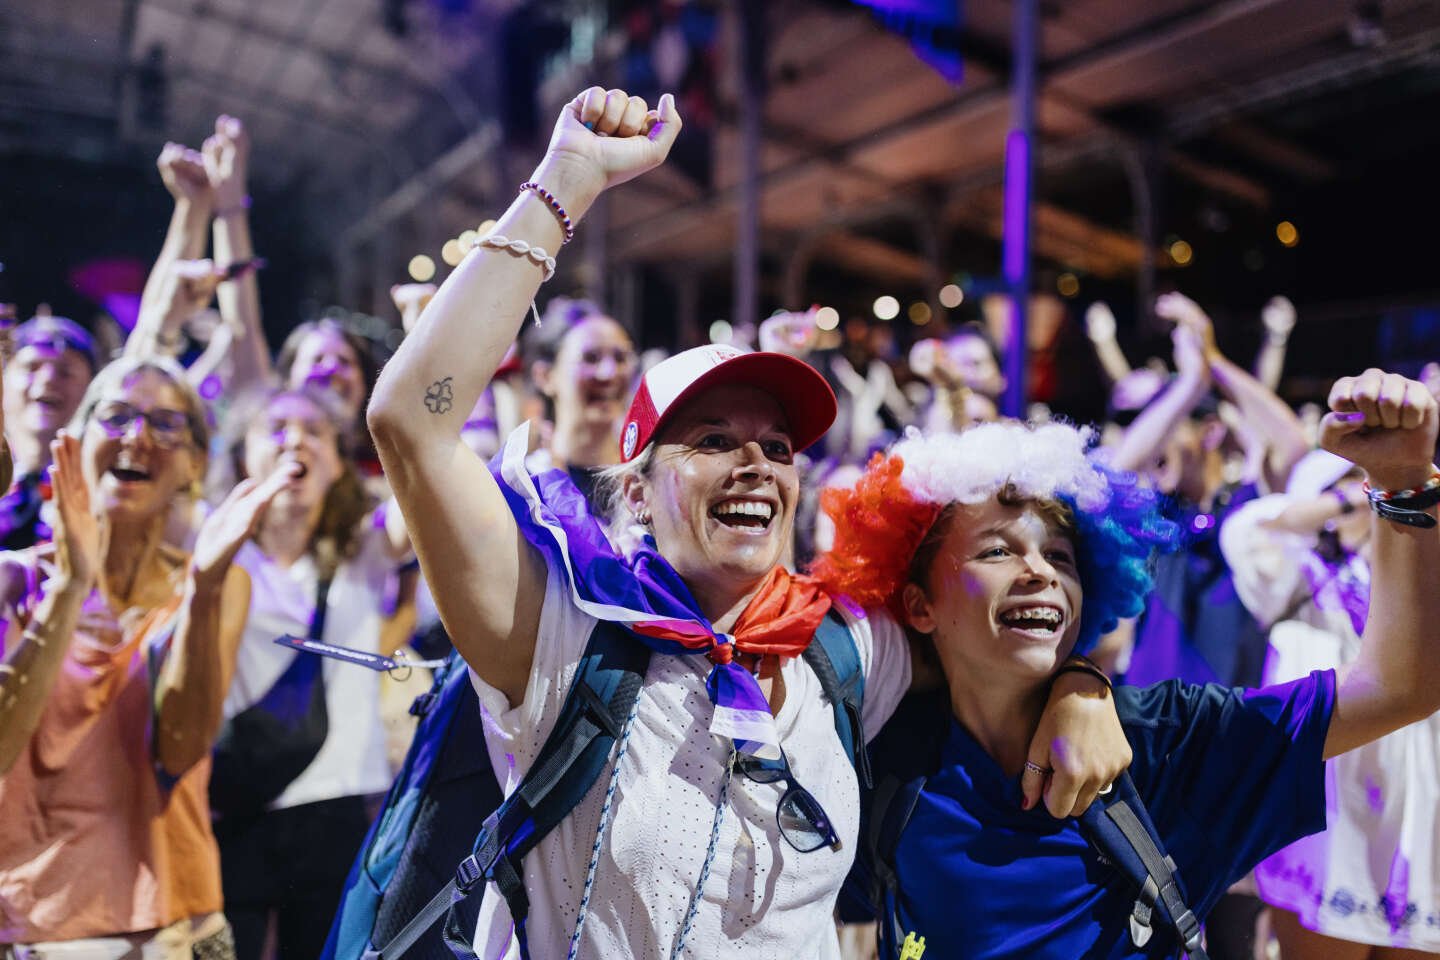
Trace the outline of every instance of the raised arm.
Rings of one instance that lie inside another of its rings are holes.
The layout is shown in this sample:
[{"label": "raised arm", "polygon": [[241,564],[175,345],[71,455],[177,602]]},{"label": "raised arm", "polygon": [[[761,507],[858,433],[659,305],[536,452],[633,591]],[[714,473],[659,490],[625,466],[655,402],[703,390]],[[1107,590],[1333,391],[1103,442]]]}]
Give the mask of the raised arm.
[{"label": "raised arm", "polygon": [[[56,521],[54,535],[57,573],[46,581],[44,592],[31,618],[16,638],[12,623],[7,630],[5,658],[0,667],[0,776],[11,768],[33,736],[70,645],[85,600],[94,586],[101,549],[101,527],[90,511],[90,499],[79,464],[78,442],[62,433],[51,444]],[[23,593],[24,572],[7,566],[3,575],[8,606]]]},{"label": "raised arm", "polygon": [[[1377,515],[1372,520],[1370,606],[1359,655],[1342,674],[1324,752],[1328,758],[1361,745],[1440,710],[1440,648],[1435,627],[1440,621],[1440,590],[1435,589],[1435,573],[1440,567],[1440,528],[1435,527],[1436,506],[1424,507],[1418,516],[1429,517],[1430,526],[1411,525]],[[1424,486],[1437,471],[1432,462],[1437,436],[1437,403],[1421,383],[1371,368],[1360,376],[1339,379],[1330,393],[1331,412],[1322,423],[1321,440],[1323,447],[1363,468],[1374,490],[1402,491]]]},{"label": "raised arm", "polygon": [[[462,425],[515,338],[543,278],[541,264],[507,250],[478,244],[442,285],[379,378],[368,412],[368,424],[444,623],[457,648],[479,675],[517,704],[522,701],[534,651],[545,577],[540,559],[525,543],[488,468],[461,440]],[[591,88],[564,106],[546,155],[530,179],[550,192],[574,222],[580,219],[603,190],[639,175],[664,161],[681,125],[672,96],[662,96],[658,111],[621,92]],[[560,218],[534,191],[522,191],[496,224],[494,234],[557,254],[565,238]]]},{"label": "raised arm", "polygon": [[1267,447],[1264,470],[1269,489],[1284,490],[1290,471],[1309,448],[1302,423],[1290,407],[1255,377],[1223,355],[1216,344],[1211,320],[1198,304],[1178,293],[1171,293],[1157,301],[1157,313],[1194,330],[1200,338],[1214,383],[1238,408],[1242,418]]},{"label": "raised arm", "polygon": [[188,566],[184,597],[174,637],[156,686],[157,717],[155,739],[156,758],[167,773],[178,777],[210,752],[221,723],[224,700],[233,675],[237,653],[248,614],[251,581],[245,571],[232,563],[241,545],[253,534],[266,507],[294,476],[297,465],[287,460],[261,482],[249,478],[240,482],[206,520],[200,531]]},{"label": "raised arm", "polygon": [[1176,425],[1187,416],[1210,388],[1210,375],[1198,335],[1187,327],[1178,324],[1172,334],[1177,373],[1166,388],[1152,400],[1128,428],[1113,456],[1112,464],[1117,470],[1140,471],[1152,465],[1163,449]]},{"label": "raised arm", "polygon": [[142,293],[142,304],[153,296],[169,263],[179,259],[196,259],[203,256],[206,242],[205,231],[213,211],[213,196],[200,153],[173,142],[166,142],[156,162],[164,185],[174,200],[172,216],[160,251]]},{"label": "raised arm", "polygon": [[1131,367],[1116,338],[1117,329],[1116,318],[1107,303],[1096,300],[1086,311],[1085,319],[1087,335],[1095,350],[1097,358],[1105,375],[1112,385],[1130,375]]},{"label": "raised arm", "polygon": [[188,319],[205,308],[213,297],[220,278],[210,260],[176,260],[152,271],[152,280],[157,281],[154,294],[142,302],[135,326],[125,343],[123,353],[125,357],[172,356],[177,352],[183,324]]},{"label": "raised arm", "polygon": [[1266,337],[1257,353],[1254,368],[1255,377],[1270,391],[1278,390],[1288,347],[1288,339],[1297,319],[1295,307],[1287,297],[1277,296],[1266,303],[1262,311],[1262,322],[1266,331]]},{"label": "raised arm", "polygon": [[[215,263],[221,270],[255,258],[250,229],[247,182],[250,142],[241,120],[223,115],[216,120],[215,133],[202,145],[205,169],[214,194],[215,214],[213,233]],[[231,332],[230,355],[233,367],[232,390],[269,382],[272,372],[269,346],[261,321],[257,278],[253,270],[247,270],[235,278],[220,284],[217,295],[221,317]]]}]

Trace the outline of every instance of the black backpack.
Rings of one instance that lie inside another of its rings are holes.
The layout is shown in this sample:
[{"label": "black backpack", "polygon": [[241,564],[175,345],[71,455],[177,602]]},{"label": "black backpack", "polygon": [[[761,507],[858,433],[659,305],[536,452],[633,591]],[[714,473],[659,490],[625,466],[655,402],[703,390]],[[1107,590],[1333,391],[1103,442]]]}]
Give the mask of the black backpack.
[{"label": "black backpack", "polygon": [[[899,842],[936,762],[933,734],[948,725],[948,705],[941,696],[918,695],[909,697],[874,743],[877,755],[888,757],[888,769],[882,770],[863,802],[860,852],[842,894],[842,905],[851,920],[866,914],[877,919],[881,960],[911,960],[922,955],[925,940],[903,930],[898,913],[899,879],[895,870]],[[1137,947],[1144,947],[1151,939],[1157,922],[1162,923],[1178,938],[1178,948],[1191,960],[1208,960],[1201,942],[1201,924],[1187,905],[1184,886],[1174,861],[1164,853],[1158,833],[1127,772],[1079,818],[1082,833],[1099,855],[1123,871],[1137,897],[1129,919],[1131,938]]]},{"label": "black backpack", "polygon": [[[479,707],[464,661],[454,652],[436,675],[432,691],[419,697],[411,710],[422,718],[405,761],[355,861],[321,960],[474,959],[471,943],[485,881],[494,881],[509,906],[523,956],[529,957],[524,928],[529,909],[523,883],[522,858],[579,803],[601,776],[643,683],[651,652],[622,626],[602,620],[593,631],[554,728],[524,779],[508,799],[503,797],[484,750]],[[855,642],[838,611],[831,609],[803,655],[816,674],[833,708],[837,732],[865,788],[871,784],[861,717],[864,679]]]}]

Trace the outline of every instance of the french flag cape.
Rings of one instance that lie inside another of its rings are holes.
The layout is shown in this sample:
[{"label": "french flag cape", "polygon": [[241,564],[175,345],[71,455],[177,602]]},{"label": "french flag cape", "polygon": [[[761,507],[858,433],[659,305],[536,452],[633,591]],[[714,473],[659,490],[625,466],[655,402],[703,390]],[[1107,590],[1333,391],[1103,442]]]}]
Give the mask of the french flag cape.
[{"label": "french flag cape", "polygon": [[[530,425],[526,422],[512,432],[490,467],[524,538],[543,554],[549,568],[564,570],[573,602],[581,611],[598,619],[622,624],[655,652],[670,655],[705,653],[716,646],[734,643],[732,636],[714,630],[679,575],[658,552],[649,536],[630,560],[620,555],[608,539],[584,497],[564,470],[554,468],[533,476],[525,467]],[[737,751],[767,759],[779,759],[780,751],[773,715],[755,677],[740,664],[716,662],[706,679],[707,692],[714,706],[709,732],[733,740]]]}]

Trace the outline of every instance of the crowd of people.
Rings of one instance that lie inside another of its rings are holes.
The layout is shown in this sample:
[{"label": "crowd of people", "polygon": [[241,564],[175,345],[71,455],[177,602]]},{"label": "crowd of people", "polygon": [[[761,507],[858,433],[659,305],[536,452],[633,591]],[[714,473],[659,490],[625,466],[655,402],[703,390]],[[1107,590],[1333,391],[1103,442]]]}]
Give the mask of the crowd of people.
[{"label": "crowd of people", "polygon": [[[599,195],[662,164],[683,127],[677,106],[591,87],[564,107],[536,173],[443,284],[393,288],[405,339],[381,371],[366,339],[333,320],[301,324],[272,355],[260,314],[243,123],[223,115],[199,151],[167,143],[157,164],[175,209],[127,341],[109,358],[83,324],[42,314],[11,330],[3,348],[4,493],[0,510],[0,958],[118,958],[601,957],[1060,957],[1265,956],[1389,960],[1440,955],[1440,623],[1436,362],[1413,374],[1373,369],[1335,381],[1325,411],[1295,412],[1276,392],[1296,311],[1282,299],[1265,308],[1266,343],[1250,368],[1223,355],[1204,309],[1177,292],[1154,304],[1173,331],[1169,362],[1130,368],[1104,303],[1085,316],[1111,402],[1103,425],[1002,418],[1003,369],[989,328],[975,322],[915,344],[903,363],[824,343],[811,313],[776,313],[746,342],[645,354],[599,304],[558,297],[529,325],[535,298]],[[1127,886],[1090,831],[1120,797],[1159,852],[1138,888]],[[415,703],[399,756],[387,749],[386,684],[428,665],[436,684]],[[876,842],[898,789],[910,799],[886,846]]]}]

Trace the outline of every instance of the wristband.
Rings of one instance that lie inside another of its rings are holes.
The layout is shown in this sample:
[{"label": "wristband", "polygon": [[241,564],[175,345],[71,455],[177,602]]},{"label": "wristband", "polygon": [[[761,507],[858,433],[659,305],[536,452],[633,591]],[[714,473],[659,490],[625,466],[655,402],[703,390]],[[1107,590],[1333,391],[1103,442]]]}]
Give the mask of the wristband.
[{"label": "wristband", "polygon": [[1100,680],[1109,689],[1113,690],[1113,683],[1109,676],[1096,664],[1085,656],[1078,654],[1071,654],[1055,672],[1053,680],[1066,673],[1075,672],[1086,673]]},{"label": "wristband", "polygon": [[1362,485],[1374,512],[1384,519],[1423,529],[1435,528],[1437,524],[1436,518],[1424,512],[1440,502],[1440,471],[1434,471],[1425,484],[1415,487],[1398,491],[1378,490],[1373,488],[1367,479]]}]

